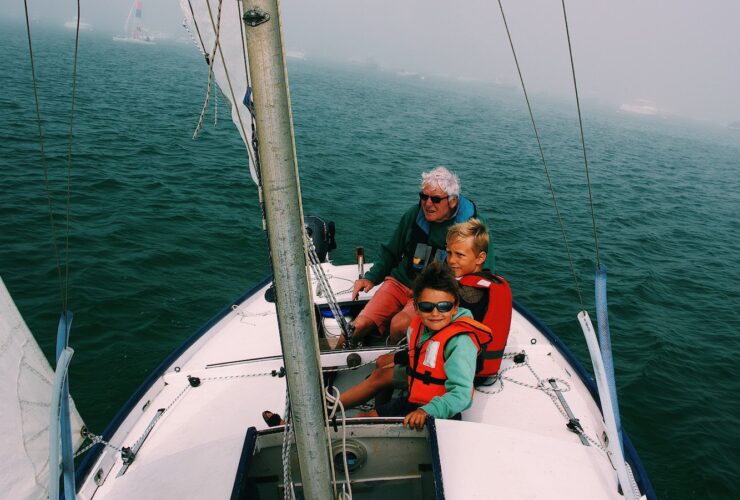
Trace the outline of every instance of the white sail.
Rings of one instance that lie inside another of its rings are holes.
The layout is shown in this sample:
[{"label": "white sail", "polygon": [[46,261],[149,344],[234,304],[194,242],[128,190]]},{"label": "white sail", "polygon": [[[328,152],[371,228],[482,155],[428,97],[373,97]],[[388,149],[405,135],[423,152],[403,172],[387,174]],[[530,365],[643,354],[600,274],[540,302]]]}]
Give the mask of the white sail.
[{"label": "white sail", "polygon": [[[241,3],[236,1],[210,2],[206,0],[179,0],[184,17],[184,24],[196,44],[212,63],[215,80],[224,95],[231,102],[232,119],[248,150],[252,147],[252,135],[251,114],[243,102],[246,94],[248,77],[246,49],[242,26]],[[250,155],[250,171],[253,181],[257,182],[257,175]],[[207,72],[204,71],[203,88],[206,89]],[[221,9],[219,23],[219,8]],[[216,44],[218,32],[218,47]]]},{"label": "white sail", "polygon": [[[3,412],[0,421],[0,446],[3,451],[3,459],[0,463],[0,482],[3,486],[3,498],[48,498],[49,426],[50,404],[54,374],[52,369],[21,316],[0,277],[0,403]],[[83,422],[70,397],[70,407],[74,448],[77,449],[82,442],[80,432]]]}]

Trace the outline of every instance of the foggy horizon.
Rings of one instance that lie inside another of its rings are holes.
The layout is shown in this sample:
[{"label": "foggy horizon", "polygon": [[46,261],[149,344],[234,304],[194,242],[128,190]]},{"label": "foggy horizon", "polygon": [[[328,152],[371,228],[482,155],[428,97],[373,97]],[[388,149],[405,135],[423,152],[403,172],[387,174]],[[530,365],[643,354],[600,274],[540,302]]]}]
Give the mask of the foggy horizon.
[{"label": "foggy horizon", "polygon": [[[700,5],[688,0],[657,0],[648,4],[634,0],[614,4],[604,0],[572,0],[566,3],[579,95],[618,111],[620,105],[646,100],[661,114],[728,124],[740,120],[740,64],[740,30],[736,29],[740,15],[740,2],[713,0]],[[477,80],[520,86],[509,43],[497,3],[483,0],[471,0],[454,6],[438,1],[409,0],[399,4],[385,0],[364,3],[344,0],[322,0],[315,2],[285,0],[281,2],[286,50],[304,53],[306,58],[347,62],[354,60],[397,71],[462,80]],[[503,5],[528,91],[573,97],[573,85],[561,2],[554,0],[532,0],[526,4],[505,0]],[[109,0],[103,5],[92,0],[81,0],[81,18],[97,33],[122,34],[133,0]],[[143,25],[152,32],[175,40],[189,37],[181,25],[183,17],[177,0],[143,1]],[[30,15],[36,29],[60,27],[75,18],[76,2],[54,2],[50,0],[28,0]],[[24,23],[23,3],[2,0],[1,19],[15,23]]]}]

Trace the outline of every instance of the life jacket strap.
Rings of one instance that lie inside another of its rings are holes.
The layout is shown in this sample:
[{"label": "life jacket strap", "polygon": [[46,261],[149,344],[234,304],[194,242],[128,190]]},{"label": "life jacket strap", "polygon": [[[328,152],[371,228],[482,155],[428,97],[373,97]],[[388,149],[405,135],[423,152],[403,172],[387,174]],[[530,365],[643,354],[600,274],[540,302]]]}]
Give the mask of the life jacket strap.
[{"label": "life jacket strap", "polygon": [[422,373],[418,372],[414,370],[409,366],[407,366],[406,371],[408,376],[415,380],[420,380],[423,384],[428,385],[432,384],[439,385],[445,385],[446,379],[437,378],[431,376],[431,371],[426,371]]},{"label": "life jacket strap", "polygon": [[498,359],[503,357],[504,352],[503,348],[502,350],[492,351],[483,350],[479,357],[484,360]]}]

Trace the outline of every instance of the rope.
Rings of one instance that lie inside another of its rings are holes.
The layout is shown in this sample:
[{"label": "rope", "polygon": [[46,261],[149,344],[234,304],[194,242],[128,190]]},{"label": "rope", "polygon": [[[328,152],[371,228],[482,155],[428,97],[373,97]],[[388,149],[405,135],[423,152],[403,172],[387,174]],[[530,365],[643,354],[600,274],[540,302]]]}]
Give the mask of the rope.
[{"label": "rope", "polygon": [[218,86],[217,86],[213,88],[214,100],[214,127],[216,127],[218,122]]},{"label": "rope", "polygon": [[[341,415],[340,419],[342,430],[342,455],[345,480],[342,486],[342,492],[336,497],[340,500],[352,500],[352,490],[350,482],[349,468],[347,460],[346,439],[346,418],[345,409],[340,399],[340,391],[334,386],[325,388],[325,396],[326,402],[331,406],[326,408],[327,414],[327,437],[329,434],[329,421],[335,418],[338,409]],[[332,466],[332,480],[335,492],[335,496],[337,496],[336,486],[337,484],[334,469]],[[333,450],[331,438],[328,438],[330,455],[333,461]]]},{"label": "rope", "polygon": [[94,446],[98,444],[102,444],[106,447],[108,447],[120,453],[122,452],[121,448],[115,446],[104,440],[102,436],[93,434],[89,432],[86,428],[82,428],[81,433],[82,437],[91,441],[89,444],[84,447],[79,449],[74,455],[75,458],[85,453]]},{"label": "rope", "polygon": [[504,12],[501,0],[498,0],[503,22],[505,27],[524,95],[532,125],[538,146],[539,153],[544,169],[561,233],[565,247],[573,280],[581,307],[585,309],[579,282],[577,276],[562,216],[558,206],[556,194],[545,158],[543,149],[539,133],[536,124],[521,70],[515,50],[512,38]]},{"label": "rope", "polygon": [[592,195],[592,193],[584,135],[583,123],[574,64],[570,34],[565,4],[565,0],[562,0],[563,13],[567,39],[574,87],[578,116],[583,157],[589,197],[589,203],[591,211],[596,262],[598,268],[600,264],[599,248],[596,223],[596,219]]},{"label": "rope", "polygon": [[[208,66],[208,77],[206,94],[199,118],[192,138],[196,139],[201,129],[203,120],[205,115],[210,97],[213,78],[213,64],[217,48],[220,46],[220,24],[222,0],[219,0],[218,6],[217,23],[214,25],[215,39],[213,50],[207,58]],[[209,13],[210,15],[210,3],[207,2]]]},{"label": "rope", "polygon": [[[560,378],[552,378],[545,380],[541,379],[534,370],[529,362],[529,357],[524,350],[519,353],[505,353],[503,357],[509,359],[520,354],[526,355],[523,362],[514,364],[499,371],[494,381],[489,387],[495,386],[497,381],[500,385],[494,390],[486,390],[476,387],[475,390],[485,394],[494,395],[503,391],[504,385],[504,380],[523,387],[541,391],[546,394],[566,421],[570,421],[570,419],[560,402],[554,389],[546,382],[550,380],[557,382],[560,386],[559,391],[562,393],[570,391],[571,387],[570,383]],[[531,384],[504,376],[502,375],[508,371],[525,366],[526,366],[532,375],[537,381],[536,385]],[[611,458],[611,454],[605,446],[586,434],[582,429],[568,427],[572,430],[586,439],[594,446],[601,450]]]},{"label": "rope", "polygon": [[[235,96],[228,69],[219,40],[220,36],[220,19],[222,0],[219,0],[218,21],[218,28],[214,22],[210,4],[210,1],[206,0],[206,4],[209,12],[209,16],[216,35],[216,42],[215,47],[218,48],[231,97],[232,102],[236,111],[240,129],[243,137],[246,141],[247,136],[239,108],[238,101]],[[258,161],[254,151],[253,152],[249,144],[246,144],[246,147],[248,158],[255,165],[255,169],[259,171]]]},{"label": "rope", "polygon": [[291,411],[289,395],[286,383],[285,407],[284,411],[285,419],[282,448],[281,453],[283,469],[284,500],[295,500],[295,494],[294,485],[292,479],[292,473],[290,461],[290,445],[293,438],[293,429],[291,425]]}]

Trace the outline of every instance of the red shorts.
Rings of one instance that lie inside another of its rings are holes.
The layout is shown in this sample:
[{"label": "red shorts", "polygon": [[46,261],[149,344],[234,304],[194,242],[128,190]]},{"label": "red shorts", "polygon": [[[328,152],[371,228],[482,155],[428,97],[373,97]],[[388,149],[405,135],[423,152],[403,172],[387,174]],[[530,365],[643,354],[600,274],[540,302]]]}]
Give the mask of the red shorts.
[{"label": "red shorts", "polygon": [[387,277],[373,296],[363,309],[358,316],[364,316],[372,321],[376,326],[381,335],[386,335],[391,318],[401,311],[405,312],[411,317],[415,316],[416,312],[414,306],[412,290],[404,285],[394,278]]}]

